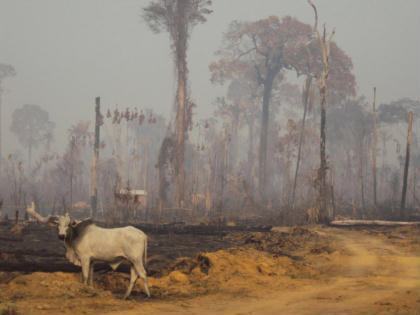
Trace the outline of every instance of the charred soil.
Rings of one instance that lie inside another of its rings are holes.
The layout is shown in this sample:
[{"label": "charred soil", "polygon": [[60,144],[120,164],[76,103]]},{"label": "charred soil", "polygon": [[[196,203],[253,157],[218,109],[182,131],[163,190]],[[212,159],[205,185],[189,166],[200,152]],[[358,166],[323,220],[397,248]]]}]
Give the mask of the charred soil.
[{"label": "charred soil", "polygon": [[[145,299],[140,280],[131,299],[126,302],[120,299],[128,283],[128,273],[97,271],[94,288],[81,285],[79,273],[65,272],[4,272],[0,273],[0,310],[12,314],[111,314],[279,314],[416,314],[420,308],[420,231],[418,227],[353,229],[349,228],[341,229],[316,227],[298,228],[280,229],[267,233],[232,233],[225,236],[198,240],[195,236],[157,240],[151,251],[150,267],[153,271],[150,280],[152,299]],[[213,245],[206,248],[206,241]]]}]

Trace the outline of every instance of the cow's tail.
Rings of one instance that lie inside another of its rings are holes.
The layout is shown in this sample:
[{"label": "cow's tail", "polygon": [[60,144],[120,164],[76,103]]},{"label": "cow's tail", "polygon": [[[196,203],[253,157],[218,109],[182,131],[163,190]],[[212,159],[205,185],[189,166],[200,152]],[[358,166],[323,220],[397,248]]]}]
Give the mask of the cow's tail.
[{"label": "cow's tail", "polygon": [[148,240],[147,236],[145,236],[144,241],[144,251],[143,260],[144,260],[143,262],[145,269],[147,265],[147,252],[148,242],[147,238]]}]

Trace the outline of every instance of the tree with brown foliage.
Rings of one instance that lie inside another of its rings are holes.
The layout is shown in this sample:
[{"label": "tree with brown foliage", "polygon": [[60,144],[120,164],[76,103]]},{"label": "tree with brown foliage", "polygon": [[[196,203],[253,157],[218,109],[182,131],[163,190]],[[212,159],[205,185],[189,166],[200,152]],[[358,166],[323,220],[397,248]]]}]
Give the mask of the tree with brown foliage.
[{"label": "tree with brown foliage", "polygon": [[[288,50],[286,54],[287,62],[296,72],[298,76],[305,75],[305,84],[302,92],[303,108],[303,116],[301,126],[301,135],[304,134],[306,116],[310,99],[310,91],[316,79],[320,80],[324,72],[324,55],[325,51],[320,44],[318,36],[314,36],[296,49],[295,47]],[[354,74],[352,73],[353,65],[351,58],[334,42],[330,39],[329,43],[328,70],[328,75],[325,80],[328,85],[328,93],[325,93],[326,101],[332,104],[336,104],[341,102],[347,98],[356,94],[356,82]],[[295,172],[294,191],[292,198],[292,205],[294,202],[296,189],[300,163],[301,153],[298,154]],[[316,11],[314,30],[317,35],[317,30],[318,18]],[[300,153],[303,138],[302,136],[299,142],[299,151]]]},{"label": "tree with brown foliage", "polygon": [[212,80],[222,83],[226,80],[247,76],[252,77],[262,89],[262,111],[259,156],[259,193],[263,202],[267,202],[266,190],[268,181],[267,160],[270,106],[273,88],[282,77],[282,70],[291,69],[291,65],[287,63],[286,52],[298,48],[311,35],[311,27],[289,16],[282,19],[273,16],[253,22],[243,22],[233,21],[224,37],[224,45],[218,53],[219,60],[211,64]]},{"label": "tree with brown foliage", "polygon": [[158,33],[163,30],[169,33],[171,41],[171,46],[174,56],[177,79],[177,90],[176,101],[177,109],[175,129],[176,143],[176,205],[182,208],[185,198],[185,172],[184,168],[185,146],[186,133],[188,129],[188,117],[189,109],[187,76],[188,78],[187,53],[188,41],[193,27],[198,24],[206,22],[206,16],[213,12],[208,8],[212,5],[212,0],[157,0],[151,2],[144,10],[144,18],[153,32]]}]

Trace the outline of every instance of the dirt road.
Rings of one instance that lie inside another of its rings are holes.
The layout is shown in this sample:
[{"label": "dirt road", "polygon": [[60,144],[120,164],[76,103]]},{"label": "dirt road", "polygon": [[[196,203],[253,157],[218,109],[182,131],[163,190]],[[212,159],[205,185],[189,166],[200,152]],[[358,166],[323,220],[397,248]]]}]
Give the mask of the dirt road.
[{"label": "dirt road", "polygon": [[371,235],[357,231],[329,229],[319,232],[333,235],[337,248],[342,248],[344,255],[338,253],[323,257],[314,258],[310,263],[317,264],[322,270],[320,278],[315,280],[301,279],[286,280],[283,284],[276,283],[273,287],[260,288],[253,290],[245,296],[228,296],[221,294],[200,297],[180,302],[147,303],[138,309],[111,313],[125,315],[146,314],[146,309],[153,314],[199,314],[203,315],[218,314],[246,315],[263,314],[267,315],[290,314],[420,314],[420,252],[413,252],[409,249],[399,249],[398,244],[391,244],[378,235]]},{"label": "dirt road", "polygon": [[[263,252],[246,250],[230,253],[223,251],[213,257],[220,259],[204,278],[221,287],[216,290],[200,291],[200,286],[206,286],[205,281],[192,281],[182,278],[164,283],[167,288],[176,287],[182,294],[156,295],[149,301],[138,295],[129,301],[122,301],[103,291],[90,291],[81,286],[75,276],[70,274],[50,275],[55,278],[44,288],[54,293],[59,287],[70,292],[62,299],[60,293],[46,297],[45,292],[33,295],[30,286],[41,287],[48,274],[32,274],[16,279],[3,289],[10,291],[6,298],[12,302],[22,314],[99,314],[122,315],[151,314],[161,315],[166,314],[178,315],[195,314],[207,315],[214,314],[239,315],[273,314],[420,314],[420,240],[419,230],[382,232],[326,228],[316,228],[311,231],[328,237],[331,250],[321,251],[310,251],[298,264],[286,257],[275,258]],[[154,283],[162,286],[162,280],[156,279]],[[26,288],[18,287],[19,282],[23,282]],[[76,292],[87,291],[82,295]],[[249,269],[241,274],[243,268]],[[78,289],[72,291],[71,285]],[[260,270],[254,276],[255,269]]]}]

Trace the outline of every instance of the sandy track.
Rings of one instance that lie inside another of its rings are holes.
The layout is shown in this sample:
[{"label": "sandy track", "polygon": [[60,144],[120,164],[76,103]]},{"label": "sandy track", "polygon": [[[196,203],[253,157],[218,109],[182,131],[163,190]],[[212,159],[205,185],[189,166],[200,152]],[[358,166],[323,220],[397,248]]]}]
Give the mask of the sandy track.
[{"label": "sandy track", "polygon": [[148,302],[136,309],[120,312],[113,312],[109,314],[131,315],[138,314],[178,314],[200,314],[204,315],[217,314],[247,315],[262,314],[268,315],[289,314],[420,314],[420,257],[418,253],[398,248],[398,244],[392,244],[379,236],[356,231],[329,229],[327,233],[333,235],[337,245],[345,255],[334,254],[324,258],[329,262],[320,267],[324,269],[319,280],[299,280],[285,281],[282,285],[275,284],[270,288],[251,290],[252,294],[245,296],[228,296],[221,294],[205,296],[178,302]]}]

